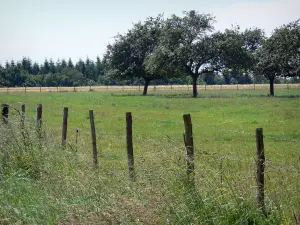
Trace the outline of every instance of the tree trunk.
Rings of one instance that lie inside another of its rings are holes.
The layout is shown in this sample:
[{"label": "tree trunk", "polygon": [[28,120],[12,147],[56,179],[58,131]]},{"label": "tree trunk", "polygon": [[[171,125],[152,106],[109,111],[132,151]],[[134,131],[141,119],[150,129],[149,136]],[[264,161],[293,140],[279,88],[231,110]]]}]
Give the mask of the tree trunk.
[{"label": "tree trunk", "polygon": [[192,77],[193,83],[193,97],[197,97],[198,94],[197,89],[197,80],[198,76],[197,75],[193,75]]},{"label": "tree trunk", "polygon": [[272,77],[270,79],[270,96],[274,96],[274,79],[276,78]]},{"label": "tree trunk", "polygon": [[150,81],[150,79],[144,79],[145,81],[143,93],[144,96],[147,95],[148,88]]}]

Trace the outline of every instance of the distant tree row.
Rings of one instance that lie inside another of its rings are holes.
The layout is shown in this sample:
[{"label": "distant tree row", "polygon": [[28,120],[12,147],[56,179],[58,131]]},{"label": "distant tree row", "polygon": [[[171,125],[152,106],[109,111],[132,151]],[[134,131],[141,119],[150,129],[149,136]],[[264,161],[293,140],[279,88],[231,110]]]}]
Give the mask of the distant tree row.
[{"label": "distant tree row", "polygon": [[15,62],[13,59],[11,62],[7,62],[4,66],[0,65],[0,85],[9,87],[22,86],[70,86],[87,85],[91,85],[99,81],[103,77],[104,73],[104,69],[101,61],[98,56],[96,62],[93,61],[88,58],[84,61],[80,59],[77,63],[73,63],[70,57],[68,61],[64,59],[60,60],[54,63],[52,59],[49,60],[45,59],[44,63],[40,65],[37,63],[32,63],[31,59],[24,57],[21,61]]},{"label": "distant tree row", "polygon": [[[95,62],[88,58],[84,61],[80,60],[74,64],[71,58],[68,60],[62,59],[54,63],[52,59],[45,59],[44,63],[40,64],[34,61],[34,64],[30,58],[25,57],[20,61],[16,62],[12,60],[4,65],[0,65],[0,87],[41,86],[46,86],[50,87],[55,86],[72,86],[95,85],[139,85],[143,84],[143,79],[115,79],[110,76],[109,68],[107,67],[105,71],[103,60],[102,62],[98,56],[96,62]],[[254,77],[250,74],[246,74],[241,70],[231,70],[225,69],[222,75],[217,73],[209,74],[204,74],[199,81],[200,84],[206,84],[210,85],[219,84],[250,84],[254,82]],[[158,79],[151,82],[156,85],[177,84],[187,84],[191,83],[191,78],[186,76],[181,76],[177,77],[172,77],[168,79]],[[256,82],[263,83],[268,81],[261,76]],[[276,79],[277,84],[284,81]],[[289,82],[299,82],[296,80],[292,80]]]},{"label": "distant tree row", "polygon": [[213,26],[215,22],[215,18],[209,14],[200,14],[193,10],[188,12],[184,12],[182,16],[173,15],[166,19],[160,14],[155,18],[150,17],[143,22],[136,23],[128,32],[115,38],[115,42],[107,47],[107,52],[104,57],[104,62],[107,76],[112,79],[127,80],[144,79],[144,95],[146,95],[148,86],[152,80],[177,78],[189,75],[193,88],[193,96],[196,97],[198,93],[197,88],[198,78],[200,77],[207,83],[214,83],[216,78],[222,74],[224,83],[240,82],[248,83],[261,80],[263,76],[270,84],[270,95],[274,96],[274,82],[276,78],[285,77],[296,77],[300,75],[300,19],[275,29],[271,37],[267,38],[262,30],[258,28],[247,29],[241,32],[239,27],[232,27],[223,32],[215,31]]},{"label": "distant tree row", "polygon": [[108,45],[102,60],[98,57],[95,62],[88,58],[84,61],[80,60],[74,64],[71,59],[54,62],[46,59],[43,64],[32,63],[30,59],[25,57],[20,61],[16,62],[12,61],[0,66],[0,86],[72,86],[101,84],[118,85],[122,84],[131,85],[144,84],[143,94],[146,95],[150,81],[154,84],[193,84],[193,97],[198,96],[197,84],[243,84],[269,82],[270,86],[270,95],[274,96],[274,83],[283,81],[299,82],[300,68],[300,19],[275,29],[270,37],[266,37],[263,30],[256,28],[247,29],[242,32],[238,26],[227,29],[223,32],[214,30],[215,18],[209,14],[200,14],[193,10],[188,12],[184,12],[182,16],[173,15],[166,19],[162,15],[148,18],[143,22],[136,23],[124,34],[118,34],[113,43]]}]

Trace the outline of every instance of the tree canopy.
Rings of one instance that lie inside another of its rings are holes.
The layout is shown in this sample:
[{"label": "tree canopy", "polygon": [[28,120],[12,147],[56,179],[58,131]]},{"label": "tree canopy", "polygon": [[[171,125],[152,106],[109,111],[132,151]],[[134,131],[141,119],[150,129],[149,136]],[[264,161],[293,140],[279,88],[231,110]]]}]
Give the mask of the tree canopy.
[{"label": "tree canopy", "polygon": [[143,79],[145,83],[144,88],[143,94],[146,95],[147,93],[148,86],[151,80],[160,79],[166,77],[161,74],[147,70],[145,66],[145,60],[152,54],[158,43],[159,38],[161,34],[163,23],[163,19],[161,15],[160,15],[155,18],[149,17],[145,22],[141,22],[134,24],[133,28],[123,35],[116,35],[114,44],[108,45],[106,54],[104,58],[106,62],[105,65],[107,68],[107,72],[108,76],[112,79],[122,80],[126,80]]},{"label": "tree canopy", "polygon": [[147,60],[146,65],[150,71],[162,74],[177,74],[179,70],[181,73],[191,76],[193,85],[193,96],[197,97],[197,81],[199,77],[204,74],[211,74],[215,72],[220,72],[227,68],[250,68],[253,64],[253,53],[259,45],[263,36],[263,32],[259,29],[247,30],[244,32],[240,32],[238,27],[230,29],[227,29],[223,32],[213,32],[215,20],[210,14],[200,14],[195,11],[184,12],[183,18],[175,15],[166,20],[162,34],[160,38],[159,44]]},{"label": "tree canopy", "polygon": [[266,38],[262,46],[258,51],[256,57],[256,66],[255,68],[257,72],[262,74],[269,80],[270,84],[270,95],[274,97],[274,81],[276,77],[294,77],[300,75],[300,19],[275,29],[272,35],[268,38]]}]

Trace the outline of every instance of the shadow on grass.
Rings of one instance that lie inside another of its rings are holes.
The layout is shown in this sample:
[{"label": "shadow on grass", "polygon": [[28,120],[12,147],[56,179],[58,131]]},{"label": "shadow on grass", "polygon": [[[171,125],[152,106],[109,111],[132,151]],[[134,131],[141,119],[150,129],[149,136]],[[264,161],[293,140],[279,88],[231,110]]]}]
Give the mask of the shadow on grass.
[{"label": "shadow on grass", "polygon": [[193,97],[190,93],[167,93],[169,92],[161,93],[150,93],[146,95],[145,96],[140,93],[136,92],[128,93],[110,93],[111,96],[122,97],[134,96],[137,97],[143,97],[148,98],[146,97],[166,98],[170,98],[170,99],[174,98],[178,98],[201,99],[205,99],[210,98],[214,99],[231,98],[241,97],[254,98],[260,97],[261,98],[300,98],[300,94],[290,95],[279,95],[273,96],[273,97],[268,94],[256,93],[244,93],[230,92],[226,92],[224,91],[223,93],[217,92],[219,93],[204,93],[206,92],[199,93],[197,97]]},{"label": "shadow on grass", "polygon": [[300,98],[300,95],[284,95],[282,96],[275,96],[275,98]]}]

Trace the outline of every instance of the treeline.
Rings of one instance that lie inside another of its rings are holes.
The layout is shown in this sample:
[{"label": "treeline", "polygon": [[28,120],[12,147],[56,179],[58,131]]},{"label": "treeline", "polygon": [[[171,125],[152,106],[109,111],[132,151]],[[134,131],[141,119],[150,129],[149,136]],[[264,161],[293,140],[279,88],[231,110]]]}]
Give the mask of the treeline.
[{"label": "treeline", "polygon": [[[99,57],[94,61],[88,58],[84,61],[80,59],[78,62],[73,62],[71,58],[67,60],[63,59],[55,62],[51,59],[45,59],[44,63],[40,64],[36,62],[33,63],[30,58],[25,57],[20,61],[16,61],[12,60],[4,65],[0,65],[0,87],[21,87],[25,86],[30,87],[36,87],[45,86],[49,87],[66,86],[105,85],[141,85],[144,83],[143,79],[135,79],[129,80],[115,79],[109,76],[106,72],[103,63]],[[250,84],[255,82],[259,83],[265,83],[268,81],[263,77],[258,77],[256,81],[254,79],[253,74],[246,73],[241,70],[224,70],[222,74],[215,73],[201,76],[198,83],[211,85],[218,84]],[[191,84],[191,79],[183,74],[183,76],[166,79],[165,78],[154,80],[152,83],[156,85],[175,84]],[[286,79],[277,79],[275,83],[280,83],[287,82]],[[298,79],[287,80],[290,83],[298,82]]]},{"label": "treeline", "polygon": [[270,83],[270,94],[274,96],[274,83],[289,82],[299,82],[300,68],[300,19],[275,29],[270,37],[266,37],[263,30],[259,28],[253,28],[242,31],[238,26],[227,29],[223,32],[214,30],[215,18],[209,14],[200,14],[193,10],[188,12],[184,12],[182,16],[173,15],[167,19],[160,15],[155,18],[151,17],[142,22],[135,23],[127,33],[116,35],[114,43],[107,46],[107,50],[101,60],[98,56],[95,62],[89,58],[73,63],[71,58],[67,60],[63,59],[56,62],[50,59],[41,64],[34,62],[29,58],[24,57],[20,62],[12,61],[0,66],[0,86],[4,87],[27,86],[64,86],[99,85],[144,85],[143,95],[147,95],[148,84],[193,84],[193,97],[197,96],[197,84],[233,84]]},{"label": "treeline", "polygon": [[31,59],[25,57],[20,61],[16,62],[12,60],[11,62],[7,62],[4,66],[0,65],[0,70],[1,74],[0,79],[0,85],[9,87],[24,86],[70,86],[89,85],[93,85],[97,83],[105,83],[104,76],[104,71],[102,63],[99,57],[97,57],[96,61],[91,60],[88,58],[84,61],[80,59],[78,62],[74,63],[70,57],[68,60],[62,59],[55,62],[51,59],[49,60],[45,59],[44,63],[41,65],[35,62],[33,63]]}]

